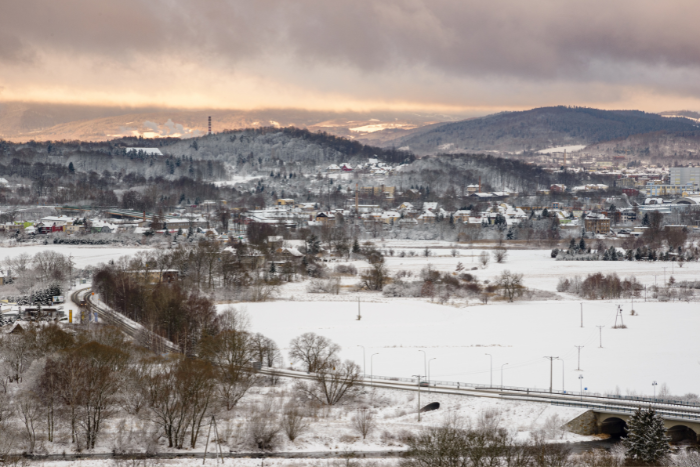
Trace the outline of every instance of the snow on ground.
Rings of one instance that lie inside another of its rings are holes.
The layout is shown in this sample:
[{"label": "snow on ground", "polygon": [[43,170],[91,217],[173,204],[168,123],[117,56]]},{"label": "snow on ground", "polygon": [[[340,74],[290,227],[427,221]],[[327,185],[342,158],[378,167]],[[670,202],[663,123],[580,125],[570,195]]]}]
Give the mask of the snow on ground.
[{"label": "snow on ground", "polygon": [[[323,467],[351,465],[361,467],[391,467],[400,465],[400,460],[395,458],[387,459],[352,459],[348,464],[346,459],[323,459],[303,458],[299,459],[259,458],[226,458],[221,465],[221,460],[217,463],[213,456],[207,458],[206,465],[217,465],[241,467]],[[83,459],[68,461],[41,461],[41,467],[110,467],[122,465],[139,465],[159,467],[190,467],[194,465],[202,465],[202,458],[192,459],[175,459],[159,460],[149,459],[142,463],[138,461],[125,461],[121,464],[114,460],[87,460]]]},{"label": "snow on ground", "polygon": [[[503,385],[510,386],[549,388],[551,366],[544,356],[556,356],[563,360],[554,362],[553,388],[579,391],[579,375],[583,375],[583,385],[589,393],[619,390],[650,394],[652,381],[668,384],[674,394],[697,392],[700,385],[700,369],[697,356],[700,352],[700,342],[697,338],[700,321],[697,303],[635,303],[636,316],[629,316],[630,304],[623,304],[626,329],[614,329],[617,301],[589,301],[584,303],[584,327],[580,328],[580,306],[578,302],[565,301],[497,303],[459,308],[410,299],[395,299],[362,304],[362,319],[357,321],[357,302],[272,302],[243,304],[250,316],[253,331],[261,332],[276,341],[285,351],[291,339],[305,332],[314,332],[328,337],[343,347],[342,356],[365,365],[367,374],[402,377],[426,373],[423,349],[431,361],[429,371],[432,380],[453,381],[489,385],[491,376],[489,353],[493,358],[493,384],[500,385],[503,367]],[[581,371],[576,371],[578,365],[576,345],[581,345]],[[603,325],[602,334],[603,348],[599,348],[599,325]],[[363,357],[361,345],[365,347],[366,361]],[[562,365],[565,371],[562,384]]]},{"label": "snow on ground", "polygon": [[546,149],[538,151],[537,152],[541,154],[562,153],[566,150],[568,152],[573,152],[578,151],[586,147],[586,145],[571,145],[567,146],[563,146],[551,148]]},{"label": "snow on ground", "polygon": [[46,245],[23,245],[11,247],[4,247],[0,249],[0,259],[13,258],[22,254],[34,255],[43,251],[52,251],[66,255],[71,255],[77,268],[84,268],[88,266],[95,266],[101,263],[105,263],[111,260],[116,260],[123,256],[130,256],[142,251],[147,251],[151,248],[117,247],[112,246],[82,245],[71,245],[50,244]]},{"label": "snow on ground", "polygon": [[258,179],[264,178],[260,176],[246,175],[233,175],[230,180],[220,181],[216,181],[212,182],[215,186],[219,187],[226,186],[234,186],[240,183],[244,183]]},{"label": "snow on ground", "polygon": [[[560,277],[572,277],[578,274],[583,280],[589,274],[600,272],[605,274],[616,273],[622,278],[633,275],[644,285],[651,286],[657,283],[660,287],[672,274],[676,281],[689,280],[700,280],[700,262],[687,262],[680,269],[675,262],[585,261],[557,261],[551,258],[551,249],[519,250],[508,250],[508,256],[503,264],[495,263],[492,256],[485,270],[480,267],[478,256],[484,251],[491,252],[491,247],[468,248],[466,244],[457,244],[441,241],[426,241],[389,240],[374,242],[376,247],[383,251],[394,250],[394,255],[385,257],[391,275],[400,270],[409,271],[416,275],[428,264],[442,272],[455,272],[458,263],[462,263],[465,272],[472,274],[480,280],[493,280],[505,270],[523,274],[524,283],[526,287],[555,292],[557,283]],[[350,262],[360,270],[370,266],[365,261]],[[452,257],[451,252],[453,246],[457,251],[457,257]],[[430,257],[423,256],[426,247],[430,250]],[[347,264],[343,260],[328,264],[332,267],[337,263]],[[400,257],[401,252],[407,253],[405,257]],[[411,251],[415,256],[408,256]]]}]

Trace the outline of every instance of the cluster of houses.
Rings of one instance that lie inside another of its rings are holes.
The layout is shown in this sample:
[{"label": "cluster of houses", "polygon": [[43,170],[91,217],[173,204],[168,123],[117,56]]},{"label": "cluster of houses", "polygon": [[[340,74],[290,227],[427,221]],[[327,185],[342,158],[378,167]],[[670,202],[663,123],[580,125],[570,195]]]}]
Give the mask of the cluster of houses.
[{"label": "cluster of houses", "polygon": [[367,162],[364,163],[360,163],[353,167],[348,163],[332,164],[327,167],[326,172],[329,174],[358,171],[367,174],[378,176],[384,176],[392,174],[399,166],[395,166],[382,162],[375,158],[369,158]]}]

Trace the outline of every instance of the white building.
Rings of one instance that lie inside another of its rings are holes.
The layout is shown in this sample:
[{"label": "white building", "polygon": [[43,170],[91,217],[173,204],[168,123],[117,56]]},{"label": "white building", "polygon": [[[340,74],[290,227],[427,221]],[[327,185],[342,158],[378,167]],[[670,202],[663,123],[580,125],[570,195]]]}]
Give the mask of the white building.
[{"label": "white building", "polygon": [[693,187],[697,189],[700,185],[700,167],[670,167],[670,174],[669,185],[685,185],[692,182]]}]

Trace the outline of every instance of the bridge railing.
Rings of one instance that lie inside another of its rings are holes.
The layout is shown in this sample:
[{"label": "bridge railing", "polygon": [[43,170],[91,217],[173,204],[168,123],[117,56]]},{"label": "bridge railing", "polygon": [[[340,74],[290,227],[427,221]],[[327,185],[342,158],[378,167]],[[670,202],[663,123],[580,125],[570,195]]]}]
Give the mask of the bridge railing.
[{"label": "bridge railing", "polygon": [[[527,394],[550,394],[593,398],[602,399],[610,399],[624,401],[639,402],[680,406],[689,407],[700,407],[700,403],[672,399],[650,398],[646,397],[615,395],[584,391],[583,393],[576,391],[555,390],[549,391],[548,389],[480,384],[475,383],[433,380],[429,381],[431,386],[441,386],[459,388],[468,388],[488,390],[521,392]],[[416,378],[407,378],[370,375],[364,375],[365,380],[382,380],[400,382],[417,383]]]}]

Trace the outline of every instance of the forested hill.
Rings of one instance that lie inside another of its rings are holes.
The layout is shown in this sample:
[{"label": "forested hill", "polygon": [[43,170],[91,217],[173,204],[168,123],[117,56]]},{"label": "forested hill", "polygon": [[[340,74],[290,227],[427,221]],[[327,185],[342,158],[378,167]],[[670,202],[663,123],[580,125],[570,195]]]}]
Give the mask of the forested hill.
[{"label": "forested hill", "polygon": [[405,151],[367,146],[358,142],[324,133],[314,133],[307,130],[292,127],[286,128],[268,128],[251,129],[227,131],[202,137],[182,140],[162,148],[162,152],[177,156],[187,156],[196,159],[217,160],[241,167],[245,164],[263,166],[280,162],[292,162],[310,166],[344,162],[366,162],[368,158],[376,158],[382,161],[391,163],[412,162],[415,156]]},{"label": "forested hill", "polygon": [[390,142],[394,147],[405,147],[417,154],[429,154],[441,152],[460,152],[499,151],[508,152],[531,151],[560,146],[590,144],[626,138],[632,135],[656,132],[663,132],[686,135],[700,133],[700,128],[696,122],[685,118],[669,118],[639,111],[609,111],[589,108],[557,106],[540,108],[519,112],[506,112],[475,119],[440,125],[426,131]]}]

